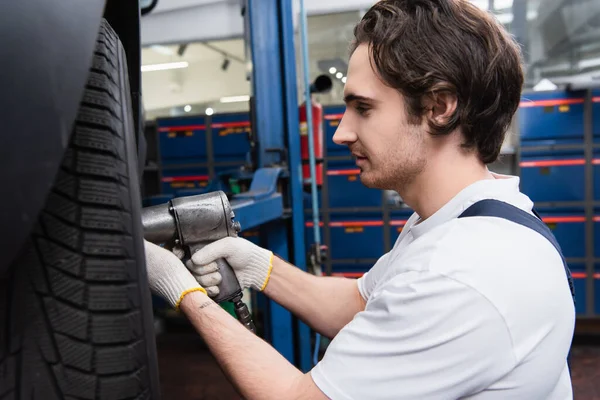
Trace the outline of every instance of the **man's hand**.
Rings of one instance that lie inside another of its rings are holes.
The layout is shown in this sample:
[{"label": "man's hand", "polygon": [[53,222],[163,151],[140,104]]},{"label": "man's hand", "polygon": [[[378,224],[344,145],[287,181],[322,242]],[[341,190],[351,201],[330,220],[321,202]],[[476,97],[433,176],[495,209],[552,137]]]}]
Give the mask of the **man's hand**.
[{"label": "man's hand", "polygon": [[234,271],[242,289],[251,288],[260,291],[264,290],[269,280],[273,264],[273,253],[256,245],[241,237],[226,237],[210,244],[193,254],[187,266],[212,298],[220,293],[218,286],[221,282],[222,278],[215,261],[223,257],[230,265]]},{"label": "man's hand", "polygon": [[205,289],[200,286],[194,277],[175,254],[161,247],[144,240],[148,279],[150,288],[152,292],[161,296],[173,307],[178,308],[184,296],[190,292],[199,291],[206,293]]}]

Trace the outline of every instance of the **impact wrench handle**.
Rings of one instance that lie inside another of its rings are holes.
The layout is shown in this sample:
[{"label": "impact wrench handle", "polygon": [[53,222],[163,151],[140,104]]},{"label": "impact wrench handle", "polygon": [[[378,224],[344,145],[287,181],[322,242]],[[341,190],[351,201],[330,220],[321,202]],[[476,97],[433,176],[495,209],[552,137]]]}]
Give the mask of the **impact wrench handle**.
[{"label": "impact wrench handle", "polygon": [[252,332],[256,333],[256,329],[253,322],[249,311],[245,303],[242,301],[243,293],[238,280],[232,268],[225,259],[220,258],[216,262],[220,273],[222,277],[222,282],[218,285],[219,289],[219,293],[213,300],[219,303],[226,301],[230,301],[234,303],[234,311],[239,321]]}]

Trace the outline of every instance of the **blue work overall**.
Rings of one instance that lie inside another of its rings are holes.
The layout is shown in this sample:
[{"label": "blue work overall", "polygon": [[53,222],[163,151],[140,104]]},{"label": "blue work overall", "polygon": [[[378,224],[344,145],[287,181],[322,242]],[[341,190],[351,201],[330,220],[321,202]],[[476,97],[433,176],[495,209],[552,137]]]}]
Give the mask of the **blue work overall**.
[{"label": "blue work overall", "polygon": [[[466,209],[458,218],[478,216],[485,217],[495,217],[505,219],[529,228],[539,233],[552,243],[560,255],[563,263],[574,305],[575,303],[575,294],[572,276],[560,247],[554,236],[550,230],[542,220],[540,216],[534,211],[534,216],[514,206],[498,200],[490,199],[486,199],[475,203]],[[567,359],[571,358],[568,355]]]}]

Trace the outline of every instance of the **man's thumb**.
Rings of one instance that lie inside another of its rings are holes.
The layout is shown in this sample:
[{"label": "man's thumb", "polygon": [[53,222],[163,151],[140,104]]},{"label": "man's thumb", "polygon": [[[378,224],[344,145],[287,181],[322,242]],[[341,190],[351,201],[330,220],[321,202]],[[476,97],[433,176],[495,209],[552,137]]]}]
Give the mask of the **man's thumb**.
[{"label": "man's thumb", "polygon": [[231,246],[228,245],[229,240],[234,238],[227,237],[214,242],[209,244],[204,247],[192,255],[191,260],[195,265],[206,265],[211,263],[221,258],[227,258],[229,255],[229,250]]}]

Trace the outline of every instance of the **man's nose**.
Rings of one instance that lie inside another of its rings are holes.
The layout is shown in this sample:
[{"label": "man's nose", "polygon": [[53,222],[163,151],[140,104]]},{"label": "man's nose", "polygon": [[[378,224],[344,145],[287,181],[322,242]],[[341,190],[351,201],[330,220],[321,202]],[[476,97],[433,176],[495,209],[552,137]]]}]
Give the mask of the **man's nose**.
[{"label": "man's nose", "polygon": [[354,129],[352,129],[346,118],[343,117],[334,134],[333,139],[332,137],[333,142],[339,145],[348,145],[357,141],[357,135]]}]

